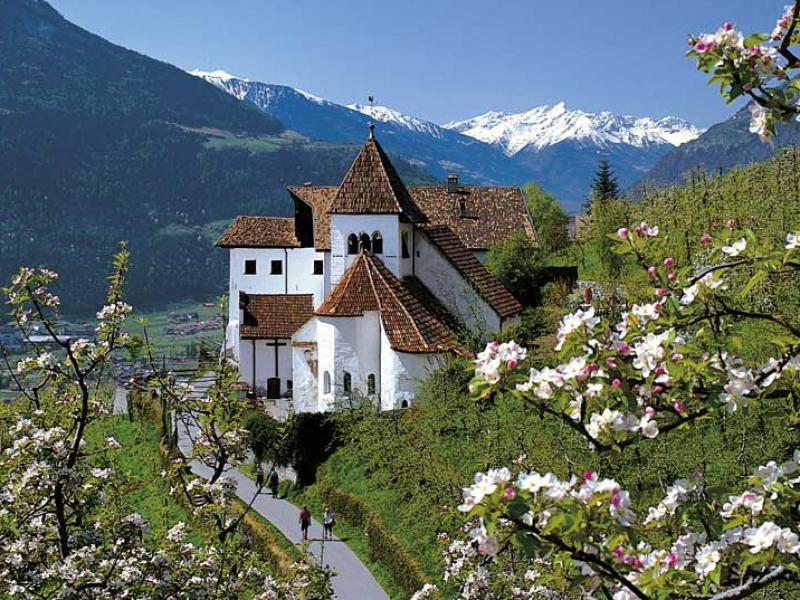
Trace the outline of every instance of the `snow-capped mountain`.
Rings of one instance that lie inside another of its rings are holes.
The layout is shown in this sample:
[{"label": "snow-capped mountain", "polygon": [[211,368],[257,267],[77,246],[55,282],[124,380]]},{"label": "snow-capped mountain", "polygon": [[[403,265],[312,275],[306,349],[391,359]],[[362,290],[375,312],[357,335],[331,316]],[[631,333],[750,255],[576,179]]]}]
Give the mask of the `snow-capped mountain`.
[{"label": "snow-capped mountain", "polygon": [[445,135],[445,130],[432,122],[409,116],[388,107],[378,105],[348,104],[347,107],[370,117],[375,121],[383,123],[391,123],[412,130],[430,135],[438,139],[442,139]]},{"label": "snow-capped mountain", "polygon": [[639,148],[662,144],[678,146],[698,137],[702,132],[689,123],[676,117],[666,117],[658,120],[648,117],[619,116],[610,112],[590,113],[578,110],[568,110],[564,102],[553,105],[540,106],[523,113],[489,112],[466,120],[447,123],[443,127],[500,147],[509,156],[513,156],[525,148],[540,150],[568,140],[603,148],[613,144],[624,144]]},{"label": "snow-capped mountain", "polygon": [[519,185],[530,181],[537,182],[560,199],[567,209],[578,210],[589,192],[593,175],[601,158],[609,158],[623,188],[641,179],[660,158],[676,146],[697,137],[701,131],[674,116],[658,119],[621,116],[606,112],[596,114],[568,110],[563,103],[540,107],[518,114],[491,112],[471,119],[440,125],[398,111],[389,107],[359,104],[341,105],[293,87],[258,82],[234,76],[225,71],[196,71],[191,72],[281,121],[289,129],[313,139],[338,144],[361,144],[366,137],[369,123],[376,122],[376,135],[387,150],[418,165],[442,181],[449,172],[458,172],[462,181],[482,184]]}]

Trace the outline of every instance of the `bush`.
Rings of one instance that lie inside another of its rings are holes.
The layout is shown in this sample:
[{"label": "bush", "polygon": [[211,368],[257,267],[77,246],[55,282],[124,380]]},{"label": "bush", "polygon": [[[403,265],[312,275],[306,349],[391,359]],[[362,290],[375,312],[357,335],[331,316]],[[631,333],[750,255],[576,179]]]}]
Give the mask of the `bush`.
[{"label": "bush", "polygon": [[275,463],[282,463],[280,431],[278,422],[265,412],[259,410],[248,413],[243,420],[243,427],[249,431],[249,444],[257,463],[261,463],[268,459]]},{"label": "bush", "polygon": [[337,425],[335,416],[328,413],[299,413],[291,416],[286,425],[281,454],[295,469],[297,476],[297,483],[302,486],[313,484],[316,478],[317,469],[333,452],[340,445]]},{"label": "bush", "polygon": [[352,526],[363,530],[367,539],[368,550],[370,559],[380,563],[387,569],[396,585],[410,595],[423,587],[428,581],[422,569],[409,553],[383,523],[379,515],[356,496],[337,489],[324,480],[317,484],[318,493],[340,518]]}]

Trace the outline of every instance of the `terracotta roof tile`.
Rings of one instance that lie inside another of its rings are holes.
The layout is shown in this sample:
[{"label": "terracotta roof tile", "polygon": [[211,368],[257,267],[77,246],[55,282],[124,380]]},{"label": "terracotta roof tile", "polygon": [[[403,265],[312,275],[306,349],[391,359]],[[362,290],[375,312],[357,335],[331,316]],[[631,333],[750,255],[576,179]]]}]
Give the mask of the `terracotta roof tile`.
[{"label": "terracotta roof tile", "polygon": [[277,294],[271,295],[263,294],[250,294],[240,291],[239,301],[244,313],[243,321],[240,325],[240,337],[244,339],[262,339],[269,338],[288,339],[304,324],[313,316],[313,294],[297,294],[291,295]]},{"label": "terracotta roof tile", "polygon": [[380,213],[399,214],[404,220],[412,222],[426,222],[426,217],[415,204],[409,192],[378,142],[371,135],[357,156],[334,197],[330,212],[335,213],[362,214]]},{"label": "terracotta roof tile", "polygon": [[449,228],[443,225],[424,225],[420,228],[440,250],[445,257],[459,272],[472,287],[497,313],[503,319],[519,315],[522,311],[522,307],[512,294],[499,282]]},{"label": "terracotta roof tile", "polygon": [[418,288],[412,290],[408,283],[396,278],[381,261],[368,252],[363,252],[355,259],[331,294],[316,311],[316,315],[334,317],[350,317],[363,315],[365,311],[376,311],[380,313],[383,326],[392,348],[401,352],[421,353],[454,352],[465,355],[470,353],[458,340],[455,335],[436,315],[430,303],[421,300],[419,295],[425,293]]},{"label": "terracotta roof tile", "polygon": [[295,223],[293,218],[285,218],[254,216],[238,216],[219,239],[215,245],[228,248],[293,247],[300,247],[295,235]]},{"label": "terracotta roof tile", "polygon": [[289,192],[311,207],[313,213],[314,245],[317,250],[324,251],[330,251],[330,211],[333,200],[339,188],[335,186],[317,186],[305,185],[288,188]]},{"label": "terracotta roof tile", "polygon": [[496,243],[504,241],[514,232],[522,231],[532,239],[535,239],[535,230],[525,204],[524,197],[520,189],[515,187],[486,187],[461,185],[456,192],[448,192],[447,186],[423,186],[410,188],[410,193],[419,207],[426,215],[430,224],[448,226],[459,238],[470,250],[486,250]]}]

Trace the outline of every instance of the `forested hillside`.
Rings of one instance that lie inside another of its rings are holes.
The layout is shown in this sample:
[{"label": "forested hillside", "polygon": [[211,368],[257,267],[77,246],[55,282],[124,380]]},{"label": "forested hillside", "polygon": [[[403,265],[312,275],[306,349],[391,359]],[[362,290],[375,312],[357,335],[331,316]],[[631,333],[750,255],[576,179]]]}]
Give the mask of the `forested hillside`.
[{"label": "forested hillside", "polygon": [[[287,214],[291,209],[285,186],[305,182],[338,183],[356,152],[354,147],[316,143],[284,129],[283,124],[180,69],[114,45],[64,20],[51,6],[38,0],[0,0],[0,212],[0,281],[23,264],[49,266],[65,275],[59,288],[67,311],[88,312],[102,295],[104,269],[119,241],[128,240],[133,256],[129,298],[137,304],[217,294],[227,282],[225,253],[212,246],[222,222],[242,213]],[[401,173],[410,180],[426,180],[425,173],[400,162]]]}]

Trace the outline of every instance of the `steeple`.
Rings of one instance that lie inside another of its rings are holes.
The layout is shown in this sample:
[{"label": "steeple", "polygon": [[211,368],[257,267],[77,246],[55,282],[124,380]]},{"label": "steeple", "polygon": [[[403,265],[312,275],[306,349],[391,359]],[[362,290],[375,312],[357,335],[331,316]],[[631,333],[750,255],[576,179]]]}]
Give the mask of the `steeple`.
[{"label": "steeple", "polygon": [[373,130],[374,124],[371,124],[369,137],[360,151],[343,181],[334,199],[330,210],[331,214],[398,214],[404,221],[420,223],[427,221],[425,215],[416,205],[406,187],[397,173],[386,154],[374,136]]}]

